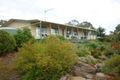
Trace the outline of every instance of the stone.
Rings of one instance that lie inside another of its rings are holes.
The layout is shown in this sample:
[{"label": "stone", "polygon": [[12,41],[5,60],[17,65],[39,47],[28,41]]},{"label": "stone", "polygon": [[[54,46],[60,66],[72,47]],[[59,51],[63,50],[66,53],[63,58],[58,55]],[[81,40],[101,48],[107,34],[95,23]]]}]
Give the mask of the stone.
[{"label": "stone", "polygon": [[96,73],[95,80],[107,80],[106,77],[107,76],[103,73]]},{"label": "stone", "polygon": [[96,71],[97,72],[101,72],[103,65],[102,63],[98,63],[95,65]]},{"label": "stone", "polygon": [[90,65],[79,61],[76,65],[78,69],[79,67],[80,71],[84,71],[83,72],[95,74],[96,72],[96,68]]},{"label": "stone", "polygon": [[66,75],[61,77],[60,80],[68,80],[69,75],[68,74]]},{"label": "stone", "polygon": [[92,74],[88,74],[88,72],[85,76],[85,78],[90,79],[92,79],[94,75]]},{"label": "stone", "polygon": [[92,66],[88,64],[81,62],[77,63],[77,64],[73,66],[72,71],[72,75],[75,76],[80,76],[88,79],[92,79],[96,72],[96,71],[95,67]]},{"label": "stone", "polygon": [[87,80],[85,78],[81,77],[72,77],[68,80]]}]

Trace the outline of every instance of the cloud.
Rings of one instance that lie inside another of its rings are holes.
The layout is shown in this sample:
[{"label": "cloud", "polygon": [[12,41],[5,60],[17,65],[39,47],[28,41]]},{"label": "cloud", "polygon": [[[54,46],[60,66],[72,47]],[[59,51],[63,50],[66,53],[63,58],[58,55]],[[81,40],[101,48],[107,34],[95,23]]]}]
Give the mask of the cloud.
[{"label": "cloud", "polygon": [[65,23],[73,19],[76,19],[80,21],[80,22],[87,21],[91,22],[96,28],[100,26],[99,25],[107,29],[107,33],[112,30],[114,30],[115,26],[120,23],[120,15],[119,17],[120,11],[120,0],[1,0],[0,5],[1,5],[0,10],[0,18],[3,19],[17,18],[28,19],[35,19],[35,18],[39,19],[44,20],[44,10],[46,10],[52,8],[54,9],[52,10],[47,12],[46,15],[46,19],[49,21],[61,23]]}]

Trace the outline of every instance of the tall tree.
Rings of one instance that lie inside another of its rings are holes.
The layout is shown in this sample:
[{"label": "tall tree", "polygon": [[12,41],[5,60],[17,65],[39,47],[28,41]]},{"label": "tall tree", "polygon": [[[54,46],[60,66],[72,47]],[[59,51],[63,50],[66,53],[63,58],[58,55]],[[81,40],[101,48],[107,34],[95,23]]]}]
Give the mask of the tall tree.
[{"label": "tall tree", "polygon": [[0,27],[3,26],[4,23],[8,21],[4,20],[0,20]]},{"label": "tall tree", "polygon": [[105,29],[101,27],[98,27],[97,30],[97,37],[103,38],[104,36],[105,38]]},{"label": "tall tree", "polygon": [[118,24],[115,29],[114,32],[114,38],[116,42],[119,41],[120,41],[120,24]]},{"label": "tall tree", "polygon": [[79,21],[75,19],[72,20],[67,23],[68,25],[77,26],[79,25]]},{"label": "tall tree", "polygon": [[94,29],[93,25],[89,22],[85,21],[81,23],[80,22],[79,27],[84,27]]},{"label": "tall tree", "polygon": [[116,27],[114,32],[116,33],[120,33],[120,25],[119,23]]}]

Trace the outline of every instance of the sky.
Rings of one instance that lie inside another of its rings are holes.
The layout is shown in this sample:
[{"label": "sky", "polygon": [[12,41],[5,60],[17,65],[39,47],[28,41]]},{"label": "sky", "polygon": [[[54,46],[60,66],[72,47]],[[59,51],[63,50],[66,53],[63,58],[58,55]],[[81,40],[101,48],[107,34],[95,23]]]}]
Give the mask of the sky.
[{"label": "sky", "polygon": [[[109,31],[113,31],[118,24],[120,24],[120,0],[0,0],[0,19],[3,19],[8,20],[12,18],[15,19],[37,19],[44,20],[52,22],[61,23],[63,24],[68,22],[71,20],[75,19],[79,21],[80,23],[84,21],[87,21],[92,23],[95,28],[97,28],[100,26],[106,29],[106,32],[108,35]],[[45,12],[46,10],[46,14]]]}]

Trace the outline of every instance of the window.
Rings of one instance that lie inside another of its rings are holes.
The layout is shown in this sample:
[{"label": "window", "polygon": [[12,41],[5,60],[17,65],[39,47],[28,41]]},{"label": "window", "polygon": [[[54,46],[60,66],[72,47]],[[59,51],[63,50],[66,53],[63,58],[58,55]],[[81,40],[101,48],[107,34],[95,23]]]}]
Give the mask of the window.
[{"label": "window", "polygon": [[42,26],[40,29],[39,25],[36,29],[36,38],[40,39],[39,38],[41,37],[42,38],[47,36],[47,27],[46,26]]},{"label": "window", "polygon": [[58,35],[59,32],[58,29],[59,28],[53,27],[51,29],[51,34],[56,35]]}]

